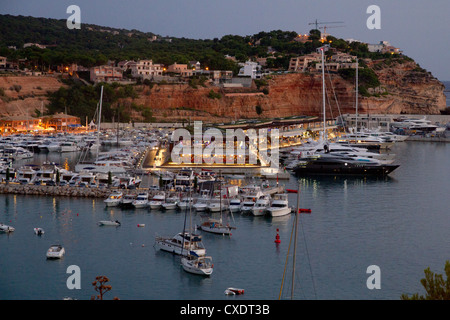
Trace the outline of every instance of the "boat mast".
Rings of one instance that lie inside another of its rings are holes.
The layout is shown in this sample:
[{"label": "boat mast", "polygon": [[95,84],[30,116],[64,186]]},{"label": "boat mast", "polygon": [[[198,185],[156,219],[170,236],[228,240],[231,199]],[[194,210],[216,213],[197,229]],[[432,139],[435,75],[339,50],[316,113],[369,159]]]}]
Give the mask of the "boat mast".
[{"label": "boat mast", "polygon": [[358,68],[359,70],[358,58],[356,58],[356,86],[355,90],[356,94],[356,107],[355,122],[355,126],[356,134],[358,131],[358,93]]},{"label": "boat mast", "polygon": [[326,110],[325,91],[325,75],[324,58],[324,54],[325,46],[324,46],[320,48],[321,52],[322,64],[322,84],[323,104],[323,138],[325,143],[327,139],[326,130],[326,113],[325,115]]},{"label": "boat mast", "polygon": [[300,179],[299,181],[297,195],[297,209],[295,213],[295,227],[294,242],[293,261],[292,281],[291,296],[291,300],[293,300],[294,290],[295,271],[296,259],[297,236],[298,232],[298,224],[299,212],[300,192]]},{"label": "boat mast", "polygon": [[100,149],[100,133],[101,115],[102,106],[103,90],[103,86],[101,86],[101,90],[99,106],[98,119],[98,124],[97,141],[97,146],[98,144],[97,151],[97,159]]}]

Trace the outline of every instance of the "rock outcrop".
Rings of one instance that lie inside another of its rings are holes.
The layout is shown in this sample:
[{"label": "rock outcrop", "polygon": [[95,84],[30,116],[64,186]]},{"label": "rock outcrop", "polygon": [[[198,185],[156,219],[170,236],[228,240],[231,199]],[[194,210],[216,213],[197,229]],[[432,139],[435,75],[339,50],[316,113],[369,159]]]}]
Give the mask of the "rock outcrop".
[{"label": "rock outcrop", "polygon": [[[146,85],[137,86],[138,97],[132,101],[136,104],[150,108],[156,121],[170,121],[197,120],[219,122],[255,118],[271,118],[301,115],[322,115],[322,74],[289,73],[272,75],[258,88],[254,85],[250,88],[222,88],[208,84],[194,88],[186,84],[156,84],[150,87]],[[380,84],[377,88],[368,88],[368,94],[359,95],[359,112],[377,114],[438,114],[447,107],[444,91],[444,85],[425,70],[421,69],[415,62],[405,59],[399,60],[384,60],[368,62],[368,66],[376,73]],[[40,110],[47,102],[47,92],[53,92],[63,85],[56,77],[24,77],[2,76],[0,80],[0,88],[4,88],[0,103],[0,115],[34,115],[36,109]],[[334,118],[341,114],[355,112],[355,84],[353,79],[345,80],[337,74],[326,74],[327,99],[327,117]],[[129,111],[134,121],[142,121],[141,112],[132,109],[130,99],[119,102],[130,106]]]}]

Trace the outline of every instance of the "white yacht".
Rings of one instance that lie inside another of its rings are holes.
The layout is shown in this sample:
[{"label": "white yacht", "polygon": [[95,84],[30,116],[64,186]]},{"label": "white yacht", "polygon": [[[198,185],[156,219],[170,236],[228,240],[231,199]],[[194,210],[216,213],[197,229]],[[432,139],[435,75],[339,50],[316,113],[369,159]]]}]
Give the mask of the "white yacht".
[{"label": "white yacht", "polygon": [[229,200],[229,210],[234,213],[235,212],[240,212],[242,204],[241,203],[241,199],[236,197]]},{"label": "white yacht", "polygon": [[392,123],[391,124],[392,127],[397,128],[401,128],[411,130],[425,131],[427,132],[434,131],[439,128],[438,127],[438,126],[431,124],[431,120],[426,120],[426,116],[420,119],[414,118],[402,118],[397,120]]},{"label": "white yacht", "polygon": [[174,195],[173,196],[167,197],[165,201],[162,205],[162,208],[165,210],[175,210],[177,207],[177,205],[180,200],[178,196]]},{"label": "white yacht", "polygon": [[165,193],[164,191],[160,191],[155,194],[149,202],[149,205],[152,210],[156,210],[161,208],[162,205],[165,201]]},{"label": "white yacht", "polygon": [[63,153],[66,152],[74,152],[78,151],[78,147],[76,143],[71,141],[65,141],[60,143],[60,148],[59,152]]},{"label": "white yacht", "polygon": [[17,182],[21,184],[33,184],[35,181],[37,177],[37,168],[31,165],[25,165],[17,170],[17,174],[16,181]]},{"label": "white yacht", "polygon": [[252,186],[251,188],[247,188],[247,192],[243,195],[242,205],[241,208],[241,212],[245,214],[251,214],[254,206],[256,202],[260,197],[264,196],[264,194],[259,186]]},{"label": "white yacht", "polygon": [[132,203],[132,205],[136,208],[145,208],[149,206],[149,200],[148,193],[144,192],[143,193],[139,193],[136,198]]},{"label": "white yacht", "polygon": [[337,138],[336,137],[336,142],[342,144],[351,146],[362,147],[370,149],[387,149],[391,147],[394,142],[390,141],[386,141],[386,139],[379,137],[372,136],[368,134],[364,133],[350,133]]},{"label": "white yacht", "polygon": [[191,197],[183,197],[180,202],[177,203],[177,205],[178,209],[183,210],[188,209],[186,208],[192,207],[194,203],[194,199]]},{"label": "white yacht", "polygon": [[202,239],[200,235],[185,232],[183,233],[179,233],[172,237],[167,238],[158,236],[155,239],[155,244],[159,249],[179,255],[186,256],[192,255],[201,256],[205,256],[206,250],[203,244]]},{"label": "white yacht", "polygon": [[33,152],[24,148],[20,147],[9,147],[3,149],[3,156],[5,156],[11,159],[16,159],[14,160],[22,159],[26,159],[33,158],[34,154]]},{"label": "white yacht", "polygon": [[187,186],[188,187],[192,186],[194,179],[194,172],[192,169],[188,168],[183,168],[178,172],[177,172],[174,179],[175,183],[175,188],[184,190]]},{"label": "white yacht", "polygon": [[121,192],[115,191],[109,195],[107,199],[104,200],[104,202],[108,207],[117,206],[121,203],[123,197],[123,193]]},{"label": "white yacht", "polygon": [[54,141],[52,142],[46,146],[47,150],[50,152],[60,152],[61,148],[61,142],[57,141]]},{"label": "white yacht", "polygon": [[201,197],[197,199],[197,200],[192,207],[195,211],[200,212],[207,211],[205,210],[209,207],[208,206],[210,199],[209,197]]},{"label": "white yacht", "polygon": [[266,210],[267,214],[273,217],[283,216],[291,213],[291,209],[289,206],[288,200],[288,196],[287,192],[282,194],[275,194],[272,201],[271,205]]},{"label": "white yacht", "polygon": [[266,209],[270,207],[271,203],[271,197],[268,195],[263,195],[265,196],[261,196],[255,203],[251,211],[252,215],[257,216],[261,216],[266,214]]},{"label": "white yacht", "polygon": [[203,170],[197,175],[197,183],[199,184],[205,182],[212,182],[216,180],[215,177],[215,173],[211,171],[207,171]]},{"label": "white yacht", "polygon": [[126,208],[133,207],[133,203],[135,199],[136,201],[137,196],[135,194],[129,193],[131,194],[125,194],[122,199],[121,206],[122,207]]}]

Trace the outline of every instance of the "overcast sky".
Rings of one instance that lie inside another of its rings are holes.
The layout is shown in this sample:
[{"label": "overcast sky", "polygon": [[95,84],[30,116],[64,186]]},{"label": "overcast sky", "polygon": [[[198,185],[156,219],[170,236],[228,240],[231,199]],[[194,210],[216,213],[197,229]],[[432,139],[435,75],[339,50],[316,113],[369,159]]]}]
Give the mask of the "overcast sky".
[{"label": "overcast sky", "polygon": [[[406,55],[411,57],[440,80],[450,80],[450,18],[450,0],[276,0],[272,1],[260,0],[81,0],[0,0],[0,13],[5,14],[64,19],[71,15],[66,13],[68,5],[78,5],[81,10],[81,23],[88,23],[118,28],[135,29],[164,36],[181,37],[196,39],[211,39],[229,34],[238,35],[250,35],[263,31],[279,30],[307,33],[313,26],[309,24],[317,19],[320,22],[344,22],[340,28],[331,28],[334,24],[328,24],[328,32],[337,37],[346,39],[351,38],[370,43],[377,43],[382,40],[387,40],[393,45],[402,49]],[[369,30],[365,24],[370,15],[365,12],[370,5],[377,5],[381,10],[381,29]]]}]

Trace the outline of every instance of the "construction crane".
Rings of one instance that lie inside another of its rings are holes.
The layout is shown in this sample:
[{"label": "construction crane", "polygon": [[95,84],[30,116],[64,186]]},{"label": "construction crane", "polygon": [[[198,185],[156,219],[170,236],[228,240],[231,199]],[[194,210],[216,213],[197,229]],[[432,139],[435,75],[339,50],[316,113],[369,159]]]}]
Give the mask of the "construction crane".
[{"label": "construction crane", "polygon": [[318,22],[316,18],[315,22],[309,23],[309,25],[315,25],[315,29],[319,30],[317,29],[319,29],[319,25],[323,25],[323,24],[327,25],[330,24],[345,23],[343,22]]},{"label": "construction crane", "polygon": [[327,34],[326,31],[327,29],[332,28],[337,28],[346,27],[344,26],[332,26],[330,27],[326,26],[322,26],[324,27],[319,27],[319,29],[323,29],[322,36],[323,37]]}]

